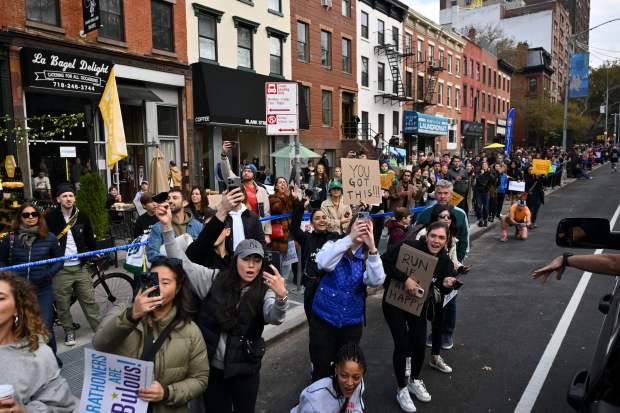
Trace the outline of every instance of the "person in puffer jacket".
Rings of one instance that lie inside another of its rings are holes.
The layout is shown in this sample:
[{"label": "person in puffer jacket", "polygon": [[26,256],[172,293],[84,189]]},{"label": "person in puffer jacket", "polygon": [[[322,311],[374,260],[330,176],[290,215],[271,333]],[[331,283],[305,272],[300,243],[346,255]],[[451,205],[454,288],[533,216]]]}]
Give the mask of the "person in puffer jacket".
[{"label": "person in puffer jacket", "polygon": [[348,235],[336,241],[327,241],[316,256],[317,268],[323,272],[313,301],[309,324],[309,339],[310,357],[313,369],[312,374],[313,382],[333,374],[332,363],[335,359],[338,349],[348,342],[357,343],[361,340],[365,311],[366,287],[377,287],[383,283],[385,276],[382,263],[375,245],[372,220],[358,220],[356,213],[349,228]]},{"label": "person in puffer jacket", "polygon": [[[54,258],[63,256],[63,252],[59,245],[55,235],[49,232],[45,220],[41,218],[40,212],[33,204],[24,202],[17,212],[13,222],[12,231],[5,236],[0,243],[0,267],[10,266]],[[49,332],[49,345],[56,354],[56,342],[53,329],[53,309],[54,297],[52,283],[52,279],[63,266],[63,261],[52,264],[35,266],[15,271],[17,275],[26,279],[32,284],[35,289],[42,317]]]}]

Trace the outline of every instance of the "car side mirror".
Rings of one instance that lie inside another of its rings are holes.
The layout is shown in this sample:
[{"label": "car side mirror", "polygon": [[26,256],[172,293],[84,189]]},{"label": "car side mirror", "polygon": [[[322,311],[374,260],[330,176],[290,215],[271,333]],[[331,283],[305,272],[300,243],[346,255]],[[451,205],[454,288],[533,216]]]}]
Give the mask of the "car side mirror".
[{"label": "car side mirror", "polygon": [[603,249],[620,249],[620,233],[615,233],[610,231],[610,224],[609,220],[601,218],[565,218],[559,222],[556,233],[556,244],[561,247],[574,248]]}]

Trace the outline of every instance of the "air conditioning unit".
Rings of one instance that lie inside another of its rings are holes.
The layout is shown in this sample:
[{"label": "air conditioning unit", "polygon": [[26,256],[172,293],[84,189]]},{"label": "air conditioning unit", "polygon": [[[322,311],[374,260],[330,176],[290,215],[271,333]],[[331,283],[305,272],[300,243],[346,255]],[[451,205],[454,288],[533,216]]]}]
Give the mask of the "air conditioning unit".
[{"label": "air conditioning unit", "polygon": [[328,8],[331,8],[332,6],[332,0],[321,0],[321,6]]}]

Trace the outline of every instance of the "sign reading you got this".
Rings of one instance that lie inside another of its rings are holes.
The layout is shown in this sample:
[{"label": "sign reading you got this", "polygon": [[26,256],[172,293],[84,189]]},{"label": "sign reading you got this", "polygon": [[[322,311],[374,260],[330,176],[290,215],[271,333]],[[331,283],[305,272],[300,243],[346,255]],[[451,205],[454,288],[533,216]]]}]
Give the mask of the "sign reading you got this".
[{"label": "sign reading you got this", "polygon": [[343,192],[343,196],[345,203],[356,205],[360,205],[362,202],[369,205],[373,205],[380,204],[382,192],[380,180],[379,164],[377,160],[343,158],[341,161]]},{"label": "sign reading you got this", "polygon": [[405,273],[409,278],[413,278],[420,286],[424,290],[424,294],[421,298],[413,295],[406,291],[404,283],[394,279],[391,280],[386,296],[386,302],[392,305],[417,316],[420,315],[425,301],[429,293],[429,289],[437,262],[437,258],[414,248],[406,244],[402,244],[398,256],[396,265],[397,269]]}]

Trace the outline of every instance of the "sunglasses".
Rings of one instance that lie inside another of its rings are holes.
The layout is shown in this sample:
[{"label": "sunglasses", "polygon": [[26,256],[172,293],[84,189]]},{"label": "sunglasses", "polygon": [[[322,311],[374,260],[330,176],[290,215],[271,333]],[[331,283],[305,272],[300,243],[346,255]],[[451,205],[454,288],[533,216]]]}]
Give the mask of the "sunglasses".
[{"label": "sunglasses", "polygon": [[25,219],[32,218],[38,218],[40,214],[38,214],[40,213],[36,211],[34,212],[25,212],[21,213],[21,217]]}]

